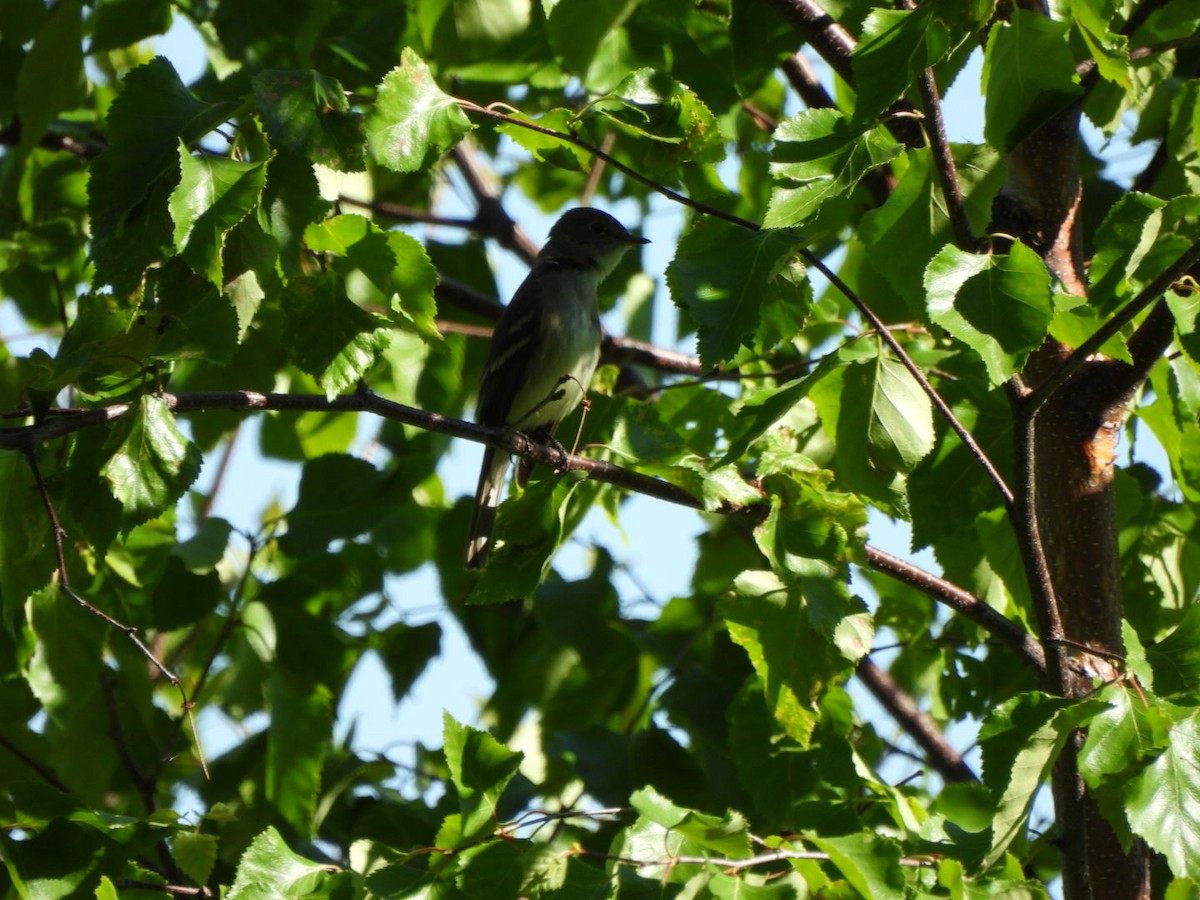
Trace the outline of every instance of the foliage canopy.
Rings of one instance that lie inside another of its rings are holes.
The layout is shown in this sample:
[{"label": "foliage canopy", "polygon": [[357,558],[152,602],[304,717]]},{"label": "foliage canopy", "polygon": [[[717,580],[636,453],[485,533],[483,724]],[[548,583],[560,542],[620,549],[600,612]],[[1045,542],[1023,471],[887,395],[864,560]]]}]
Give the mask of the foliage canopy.
[{"label": "foliage canopy", "polygon": [[[40,898],[157,894],[258,897],[1042,897],[1060,876],[1067,897],[1190,897],[1200,883],[1199,366],[1195,264],[1200,255],[1200,53],[1194,0],[1060,0],[1049,7],[937,0],[888,7],[838,0],[430,0],[244,4],[226,0],[9,0],[0,41],[0,277],[5,329],[46,335],[46,348],[0,343],[0,895]],[[542,475],[500,508],[500,549],[479,577],[461,568],[470,498],[448,496],[439,469],[453,438],[493,442],[549,463],[555,451],[466,423],[498,303],[483,239],[529,260],[535,248],[507,212],[517,194],[547,214],[584,201],[617,204],[627,225],[664,208],[686,223],[661,290],[647,284],[632,254],[606,286],[605,305],[626,294],[623,336],[608,340],[570,473]],[[399,702],[439,652],[447,616],[459,621],[496,684],[474,727],[446,717],[442,748],[417,747],[410,772],[335,737],[335,715],[364,653],[382,661]],[[697,509],[699,556],[686,593],[631,611],[614,585],[616,562],[600,547],[576,581],[556,573],[553,553],[594,505],[620,522],[634,493]],[[211,512],[220,466],[249,415],[264,416],[257,454],[302,464],[296,504],[262,511],[261,529],[244,535]],[[938,98],[975,53],[983,53],[984,143],[948,143]],[[183,16],[204,36],[208,66],[193,84],[141,44]],[[867,510],[910,521],[916,549],[932,548],[942,572],[926,573],[870,544]],[[389,579],[424,568],[436,572],[445,602],[435,620],[394,615]],[[240,745],[206,761],[192,721],[215,709],[246,728]],[[1134,457],[1114,467],[1114,441],[1138,421],[1166,451],[1163,472]],[[651,321],[672,302],[695,356],[648,345]],[[1113,178],[1112,137],[1153,148],[1133,182]],[[898,754],[913,756],[914,779],[892,784],[881,773]],[[449,184],[472,199],[474,214],[459,218],[443,199]],[[854,677],[893,718],[871,719]]]}]

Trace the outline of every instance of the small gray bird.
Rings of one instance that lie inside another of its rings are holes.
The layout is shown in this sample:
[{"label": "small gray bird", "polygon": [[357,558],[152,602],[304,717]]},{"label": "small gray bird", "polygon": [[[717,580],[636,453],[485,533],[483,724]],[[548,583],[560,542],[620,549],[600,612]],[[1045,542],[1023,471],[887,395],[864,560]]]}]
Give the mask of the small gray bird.
[{"label": "small gray bird", "polygon": [[[596,289],[630,246],[649,242],[628,232],[616,219],[599,210],[579,208],[566,211],[550,230],[548,240],[496,326],[480,386],[476,419],[480,425],[508,428],[544,442],[552,439],[558,424],[580,404],[599,359],[601,336]],[[476,570],[487,562],[495,516],[510,459],[506,451],[485,447],[466,552],[466,566]],[[520,467],[516,478],[521,485],[528,476],[528,467]]]}]

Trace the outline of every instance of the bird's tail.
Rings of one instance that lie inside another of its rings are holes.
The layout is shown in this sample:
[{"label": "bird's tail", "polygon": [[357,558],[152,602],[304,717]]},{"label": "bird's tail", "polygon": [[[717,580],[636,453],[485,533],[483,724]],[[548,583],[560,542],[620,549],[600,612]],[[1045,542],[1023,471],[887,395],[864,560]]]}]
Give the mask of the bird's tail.
[{"label": "bird's tail", "polygon": [[465,564],[468,569],[479,569],[485,567],[492,542],[492,530],[505,478],[510,462],[508,453],[486,446],[481,468],[466,550]]}]

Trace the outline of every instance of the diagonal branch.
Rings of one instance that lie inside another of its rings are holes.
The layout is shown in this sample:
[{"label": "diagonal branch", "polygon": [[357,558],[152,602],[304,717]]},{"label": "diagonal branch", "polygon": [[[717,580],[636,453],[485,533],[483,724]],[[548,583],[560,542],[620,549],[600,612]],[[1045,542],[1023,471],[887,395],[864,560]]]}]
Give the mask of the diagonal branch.
[{"label": "diagonal branch", "polygon": [[1174,262],[1149,283],[1130,301],[1095,331],[1090,337],[1071,352],[1054,373],[1029,394],[1021,399],[1022,409],[1031,422],[1038,410],[1100,350],[1107,341],[1118,333],[1144,310],[1161,297],[1200,260],[1200,241],[1197,241]]},{"label": "diagonal branch", "polygon": [[[201,392],[159,395],[169,408],[179,415],[213,410],[260,411],[364,412],[454,437],[487,444],[548,465],[562,467],[563,455],[560,449],[537,443],[521,434],[493,428],[395,403],[367,390],[330,399],[322,395],[263,393],[251,391]],[[873,547],[866,546],[866,562],[871,568],[909,584],[976,623],[999,641],[1015,650],[1024,661],[1040,671],[1045,666],[1040,647],[1016,624],[1002,616],[978,598],[944,580]],[[136,407],[129,402],[88,410],[61,410],[34,425],[0,428],[0,449],[16,449],[28,452],[42,442],[90,428],[101,427],[131,413]],[[603,461],[568,453],[566,469],[582,471],[601,482],[692,509],[705,509],[704,504],[684,487]],[[768,512],[765,504],[740,505],[728,504],[709,512],[760,519]]]},{"label": "diagonal branch", "polygon": [[1045,656],[1042,646],[1019,624],[1009,619],[973,594],[906,561],[868,544],[866,548],[866,560],[871,569],[887,575],[924,593],[953,611],[970,620],[1017,653],[1026,662],[1039,671],[1045,669]]},{"label": "diagonal branch", "polygon": [[867,656],[858,663],[855,674],[893,718],[927,755],[929,764],[948,782],[978,782],[978,777],[948,740],[943,732],[928,714],[919,708],[913,698],[896,683],[889,673],[880,668]]}]

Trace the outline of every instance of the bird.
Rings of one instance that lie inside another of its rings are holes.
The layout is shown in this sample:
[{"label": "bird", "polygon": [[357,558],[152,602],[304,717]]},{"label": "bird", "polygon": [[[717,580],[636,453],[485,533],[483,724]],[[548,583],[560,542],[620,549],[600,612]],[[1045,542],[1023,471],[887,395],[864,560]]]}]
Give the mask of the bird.
[{"label": "bird", "polygon": [[[546,242],[497,323],[479,387],[476,420],[479,425],[502,428],[550,442],[559,423],[580,404],[599,360],[601,339],[597,292],[599,284],[613,270],[627,249],[650,241],[633,234],[611,215],[593,208],[576,208],[566,211],[551,228]],[[479,569],[485,566],[492,546],[492,530],[510,460],[508,452],[488,445],[484,451],[466,549],[466,568]],[[515,478],[523,486],[530,467],[520,466]]]}]

